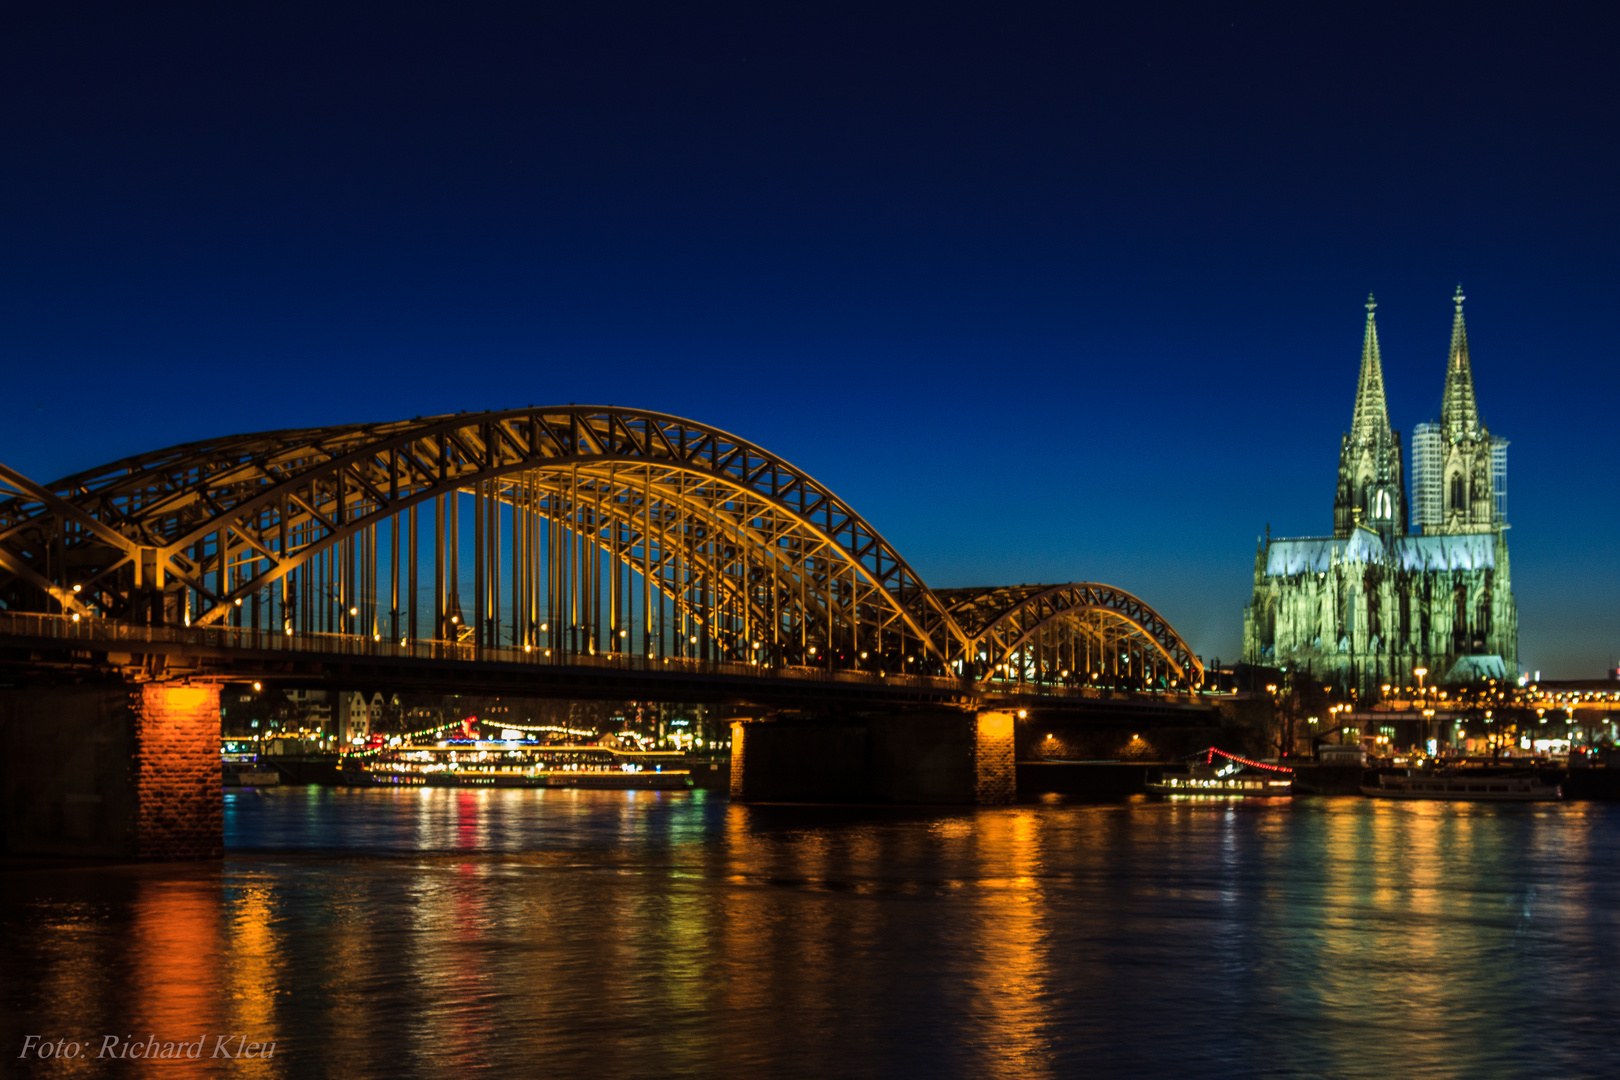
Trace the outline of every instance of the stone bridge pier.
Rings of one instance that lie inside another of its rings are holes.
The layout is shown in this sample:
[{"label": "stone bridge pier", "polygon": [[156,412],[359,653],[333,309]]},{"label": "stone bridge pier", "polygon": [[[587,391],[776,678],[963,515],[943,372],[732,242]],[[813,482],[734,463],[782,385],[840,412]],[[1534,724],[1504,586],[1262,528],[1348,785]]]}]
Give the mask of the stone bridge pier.
[{"label": "stone bridge pier", "polygon": [[132,683],[111,679],[101,682],[24,684],[0,689],[0,852],[9,855],[96,857],[152,861],[220,858],[223,852],[219,692],[217,685],[170,682]]},{"label": "stone bridge pier", "polygon": [[731,797],[735,800],[769,802],[872,802],[920,804],[1011,804],[1016,792],[1013,713],[1006,711],[966,711],[942,709],[862,716],[804,717],[779,716],[732,721]]}]

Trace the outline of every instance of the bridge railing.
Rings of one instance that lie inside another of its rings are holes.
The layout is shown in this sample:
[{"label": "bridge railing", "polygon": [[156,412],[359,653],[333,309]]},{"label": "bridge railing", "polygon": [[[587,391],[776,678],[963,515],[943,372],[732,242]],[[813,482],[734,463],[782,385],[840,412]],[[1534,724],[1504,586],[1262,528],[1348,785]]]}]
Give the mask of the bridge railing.
[{"label": "bridge railing", "polygon": [[442,661],[511,663],[535,667],[562,666],[641,671],[656,671],[896,685],[936,690],[942,686],[960,686],[960,680],[898,673],[842,670],[800,666],[773,666],[747,661],[647,656],[624,653],[555,653],[540,649],[419,639],[397,641],[376,636],[272,631],[252,628],[143,625],[68,616],[0,611],[0,635],[79,643],[104,649],[126,644],[135,653],[140,645],[177,644],[196,648]]},{"label": "bridge railing", "polygon": [[980,694],[996,694],[1019,698],[1033,697],[1074,698],[1110,701],[1148,701],[1172,704],[1209,704],[1208,695],[1189,690],[1151,690],[1116,688],[1091,685],[1061,685],[1012,680],[985,680],[975,684]]},{"label": "bridge railing", "polygon": [[548,653],[545,649],[486,646],[441,640],[394,640],[373,636],[273,631],[253,628],[144,625],[81,617],[0,611],[0,636],[83,643],[106,651],[139,653],[141,645],[174,644],[191,648],[522,665],[532,667],[585,667],[597,669],[879,685],[923,691],[1026,698],[1037,697],[1195,704],[1204,700],[1197,693],[1118,689],[999,680],[968,681],[947,677],[789,665],[777,666],[748,661],[646,656],[623,653]]}]

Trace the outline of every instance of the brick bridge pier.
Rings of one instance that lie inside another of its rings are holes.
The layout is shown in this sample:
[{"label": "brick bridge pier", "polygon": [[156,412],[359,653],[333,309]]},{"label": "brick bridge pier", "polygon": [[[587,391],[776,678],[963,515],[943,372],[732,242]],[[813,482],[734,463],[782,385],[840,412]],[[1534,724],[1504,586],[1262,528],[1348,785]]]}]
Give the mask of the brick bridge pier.
[{"label": "brick bridge pier", "polygon": [[133,683],[111,678],[77,683],[26,683],[0,689],[0,848],[5,854],[151,860],[213,859],[223,854],[219,686],[178,682]]},{"label": "brick bridge pier", "polygon": [[1012,803],[1017,792],[1014,759],[1014,713],[1001,710],[972,711],[939,709],[855,717],[737,720],[732,723],[731,797],[746,801],[869,802],[990,805]]}]

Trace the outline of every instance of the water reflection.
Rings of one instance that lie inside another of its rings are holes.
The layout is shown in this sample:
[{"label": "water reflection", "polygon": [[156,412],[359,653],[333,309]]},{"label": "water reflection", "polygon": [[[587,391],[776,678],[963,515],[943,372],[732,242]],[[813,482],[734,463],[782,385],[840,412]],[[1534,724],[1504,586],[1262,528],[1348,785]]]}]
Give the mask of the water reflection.
[{"label": "water reflection", "polygon": [[[225,866],[10,870],[0,877],[0,1031],[14,1055],[25,1033],[188,1039],[234,1033],[278,1046],[273,1060],[231,1068],[254,1075],[843,1076],[1415,1076],[1604,1075],[1620,994],[1609,974],[1620,960],[1620,811],[1600,804],[1531,807],[1385,803],[1356,799],[1234,804],[1145,801],[948,811],[735,806],[700,793],[286,789],[229,796]],[[118,1075],[207,1075],[211,1066],[121,1065]],[[56,1075],[55,1063],[28,1063],[23,1074]],[[75,1073],[113,1072],[92,1060]]]}]

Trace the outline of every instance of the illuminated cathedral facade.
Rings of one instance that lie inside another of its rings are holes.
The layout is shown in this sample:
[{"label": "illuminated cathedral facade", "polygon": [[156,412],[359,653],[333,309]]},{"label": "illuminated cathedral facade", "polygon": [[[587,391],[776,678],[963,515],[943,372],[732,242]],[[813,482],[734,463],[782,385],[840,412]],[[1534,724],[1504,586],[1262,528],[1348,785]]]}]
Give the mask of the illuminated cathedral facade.
[{"label": "illuminated cathedral facade", "polygon": [[1369,297],[1358,385],[1351,427],[1342,438],[1331,537],[1261,539],[1255,559],[1253,596],[1244,613],[1244,658],[1247,663],[1310,673],[1318,682],[1367,696],[1387,685],[1415,685],[1413,671],[1426,668],[1429,684],[1476,684],[1517,677],[1517,622],[1506,537],[1506,440],[1492,435],[1479,418],[1459,287],[1439,420],[1417,425],[1412,440],[1410,513],[1400,434],[1390,426],[1373,303]]}]

